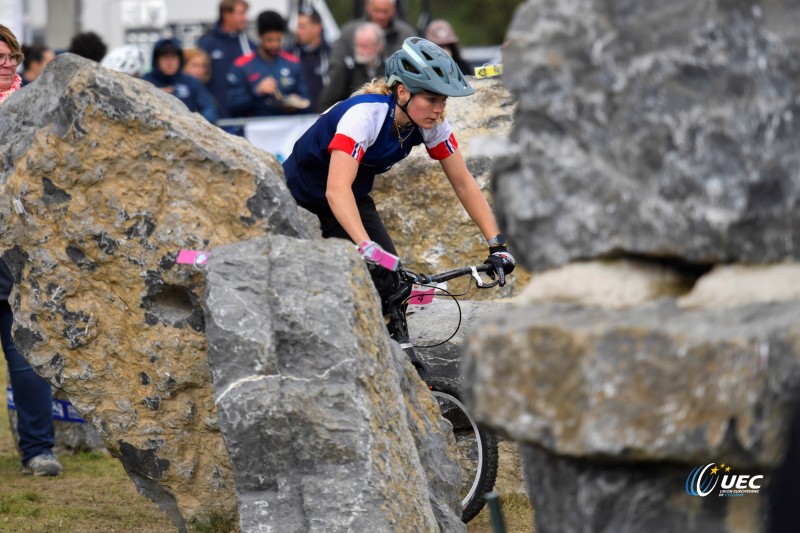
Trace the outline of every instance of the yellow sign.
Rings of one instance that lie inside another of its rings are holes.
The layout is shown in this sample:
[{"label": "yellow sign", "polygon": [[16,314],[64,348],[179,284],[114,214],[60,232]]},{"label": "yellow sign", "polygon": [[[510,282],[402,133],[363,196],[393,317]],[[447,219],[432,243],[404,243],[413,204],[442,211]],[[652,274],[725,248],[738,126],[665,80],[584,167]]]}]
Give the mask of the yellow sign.
[{"label": "yellow sign", "polygon": [[503,68],[503,64],[495,64],[493,65],[484,65],[479,67],[475,67],[475,77],[479,79],[489,78],[496,77],[502,75]]}]

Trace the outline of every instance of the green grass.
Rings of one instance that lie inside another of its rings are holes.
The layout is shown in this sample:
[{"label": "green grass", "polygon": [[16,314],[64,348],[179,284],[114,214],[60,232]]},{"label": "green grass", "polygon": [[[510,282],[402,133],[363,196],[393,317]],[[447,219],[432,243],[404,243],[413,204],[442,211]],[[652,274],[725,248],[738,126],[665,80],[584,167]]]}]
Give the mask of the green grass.
[{"label": "green grass", "polygon": [[[64,470],[64,475],[48,478],[22,475],[20,460],[11,436],[5,401],[0,403],[0,532],[27,533],[167,533],[176,531],[171,523],[155,504],[138,494],[119,461],[109,455],[96,452],[85,452],[60,457]],[[500,496],[507,533],[529,533],[533,531],[531,509],[526,497],[517,495]],[[199,518],[191,527],[192,533],[230,533],[231,525],[227,518],[211,514]],[[488,509],[484,509],[468,526],[469,533],[492,533],[491,520]],[[0,364],[0,388],[6,389],[6,364]]]},{"label": "green grass", "polygon": [[[6,405],[4,400],[0,406],[0,495],[0,532],[73,533],[162,533],[175,531],[170,522],[153,503],[139,495],[119,461],[107,454],[91,452],[60,456],[65,474],[55,477],[42,477],[26,476],[21,473],[21,464],[11,436]],[[0,387],[6,388],[6,366],[3,362],[0,366]]]}]

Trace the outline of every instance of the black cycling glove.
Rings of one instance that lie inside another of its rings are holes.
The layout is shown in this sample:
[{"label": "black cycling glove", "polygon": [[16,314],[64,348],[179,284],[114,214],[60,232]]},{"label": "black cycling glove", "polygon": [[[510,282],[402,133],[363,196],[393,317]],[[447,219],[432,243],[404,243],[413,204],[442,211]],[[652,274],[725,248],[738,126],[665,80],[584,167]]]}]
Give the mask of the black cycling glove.
[{"label": "black cycling glove", "polygon": [[496,272],[499,278],[499,284],[501,287],[505,285],[505,276],[513,271],[515,266],[515,259],[508,251],[506,246],[499,245],[490,247],[489,252],[489,258],[483,263],[489,265],[493,268],[486,272],[494,280]]}]

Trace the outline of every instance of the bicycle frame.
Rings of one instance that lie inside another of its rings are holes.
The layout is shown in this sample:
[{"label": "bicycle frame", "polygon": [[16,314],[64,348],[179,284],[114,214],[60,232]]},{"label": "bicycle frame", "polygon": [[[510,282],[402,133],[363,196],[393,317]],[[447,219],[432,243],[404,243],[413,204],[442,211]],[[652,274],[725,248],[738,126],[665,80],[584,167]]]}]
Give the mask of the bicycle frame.
[{"label": "bicycle frame", "polygon": [[418,274],[400,267],[396,272],[398,288],[387,300],[389,319],[387,327],[391,337],[398,342],[411,361],[421,378],[426,382],[429,377],[429,372],[426,365],[416,354],[413,343],[410,338],[406,316],[408,301],[415,283],[425,285],[443,282],[467,275],[472,275],[479,288],[491,288],[498,284],[499,280],[488,283],[479,276],[478,272],[486,272],[492,269],[490,265],[483,264],[478,266],[470,266],[433,275]]}]

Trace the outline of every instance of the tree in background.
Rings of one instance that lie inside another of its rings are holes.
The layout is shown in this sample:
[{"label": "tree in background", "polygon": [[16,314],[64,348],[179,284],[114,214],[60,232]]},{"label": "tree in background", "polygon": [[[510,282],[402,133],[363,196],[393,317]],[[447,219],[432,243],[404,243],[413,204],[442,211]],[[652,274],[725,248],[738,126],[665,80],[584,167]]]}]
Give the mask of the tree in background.
[{"label": "tree in background", "polygon": [[[456,2],[449,0],[432,0],[430,18],[434,19],[441,18],[450,22],[459,38],[462,46],[498,45],[503,43],[507,29],[517,7],[522,4],[524,0],[460,0]],[[327,2],[332,12],[340,26],[353,18],[353,2]],[[421,0],[406,0],[407,14],[406,18],[412,25],[416,25],[420,14]]]}]

